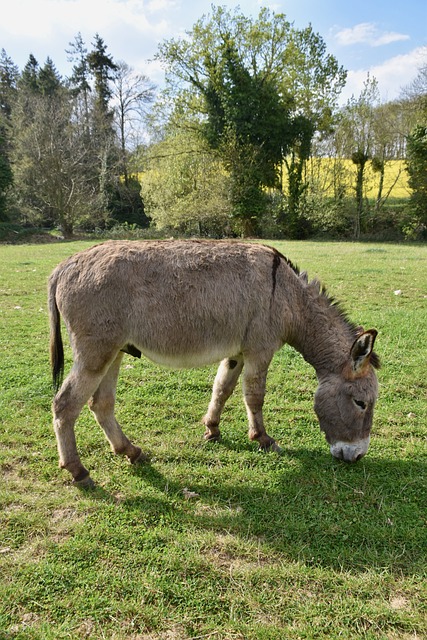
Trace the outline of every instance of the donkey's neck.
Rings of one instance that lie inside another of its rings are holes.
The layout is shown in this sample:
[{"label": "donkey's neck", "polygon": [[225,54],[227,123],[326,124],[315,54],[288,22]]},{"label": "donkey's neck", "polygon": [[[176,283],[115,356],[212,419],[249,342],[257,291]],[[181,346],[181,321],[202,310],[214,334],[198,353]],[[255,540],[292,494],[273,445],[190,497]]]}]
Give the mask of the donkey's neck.
[{"label": "donkey's neck", "polygon": [[349,358],[351,347],[355,338],[355,328],[345,315],[340,306],[328,297],[317,281],[307,284],[302,284],[299,294],[299,311],[294,321],[293,332],[288,342],[301,353],[307,362],[311,363],[319,377],[327,374],[340,372]]}]

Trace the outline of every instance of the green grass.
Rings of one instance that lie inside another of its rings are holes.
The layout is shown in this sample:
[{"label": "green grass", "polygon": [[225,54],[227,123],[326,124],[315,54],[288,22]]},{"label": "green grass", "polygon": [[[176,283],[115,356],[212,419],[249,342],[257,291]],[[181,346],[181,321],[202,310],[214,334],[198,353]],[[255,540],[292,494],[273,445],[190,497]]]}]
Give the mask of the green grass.
[{"label": "green grass", "polygon": [[[336,298],[341,299],[354,321],[379,330],[376,348],[381,357],[380,394],[368,456],[353,466],[332,459],[312,409],[315,375],[299,354],[287,347],[277,354],[270,369],[265,414],[268,430],[284,447],[284,455],[262,454],[246,438],[246,419],[239,387],[224,411],[221,444],[203,443],[200,421],[208,402],[216,368],[174,372],[125,356],[118,394],[118,415],[126,433],[152,455],[152,464],[135,468],[113,455],[88,410],[83,411],[76,429],[80,453],[98,487],[86,493],[71,487],[68,473],[58,470],[56,446],[51,424],[46,295],[46,277],[61,259],[89,244],[77,242],[30,246],[0,246],[0,507],[0,639],[185,640],[192,638],[235,639],[418,639],[427,637],[427,480],[426,373],[427,247],[412,245],[299,242],[276,242],[276,246],[313,277],[318,276]],[[189,500],[186,490],[198,494]]]}]

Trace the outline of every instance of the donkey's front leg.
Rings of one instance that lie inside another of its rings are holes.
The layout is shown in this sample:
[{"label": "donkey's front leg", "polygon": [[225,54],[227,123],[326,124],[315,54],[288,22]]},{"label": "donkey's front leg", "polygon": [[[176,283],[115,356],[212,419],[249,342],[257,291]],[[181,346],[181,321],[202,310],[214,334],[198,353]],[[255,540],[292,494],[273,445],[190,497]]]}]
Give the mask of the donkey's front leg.
[{"label": "donkey's front leg", "polygon": [[207,412],[201,422],[207,427],[204,436],[206,440],[211,440],[216,441],[220,439],[220,431],[218,427],[222,411],[227,400],[234,390],[243,367],[243,359],[240,355],[235,357],[224,359],[220,364],[214,382],[211,399],[208,408]]},{"label": "donkey's front leg", "polygon": [[280,452],[281,450],[273,438],[268,435],[265,430],[262,411],[264,402],[268,365],[264,366],[256,363],[245,360],[245,368],[243,376],[243,388],[244,398],[249,424],[249,440],[256,440],[259,444],[260,449]]}]

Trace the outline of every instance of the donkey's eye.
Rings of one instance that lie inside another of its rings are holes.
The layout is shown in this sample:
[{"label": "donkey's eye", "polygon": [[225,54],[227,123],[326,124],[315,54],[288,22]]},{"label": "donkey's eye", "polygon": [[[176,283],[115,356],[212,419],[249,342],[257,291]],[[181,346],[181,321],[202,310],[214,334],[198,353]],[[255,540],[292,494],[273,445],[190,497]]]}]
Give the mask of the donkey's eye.
[{"label": "donkey's eye", "polygon": [[364,401],[353,399],[354,402],[360,409],[365,410],[366,408],[366,403]]}]

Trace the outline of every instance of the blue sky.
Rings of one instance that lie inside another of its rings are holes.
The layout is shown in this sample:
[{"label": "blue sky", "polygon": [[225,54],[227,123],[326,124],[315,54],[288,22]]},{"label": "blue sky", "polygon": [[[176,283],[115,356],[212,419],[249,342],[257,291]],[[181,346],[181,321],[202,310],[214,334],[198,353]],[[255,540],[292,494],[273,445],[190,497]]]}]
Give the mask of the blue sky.
[{"label": "blue sky", "polygon": [[[151,61],[160,41],[184,34],[202,15],[210,13],[212,0],[61,0],[0,0],[0,46],[22,70],[31,52],[42,66],[49,55],[60,73],[65,76],[71,71],[65,51],[79,31],[89,48],[96,32],[103,38],[114,60],[124,60],[137,71],[145,73],[155,84],[162,85],[163,73],[156,63]],[[353,94],[358,96],[368,73],[378,79],[382,100],[390,100],[399,96],[401,89],[415,77],[420,66],[427,63],[427,2],[423,0],[359,0],[352,2],[345,0],[240,0],[240,2],[213,2],[233,10],[237,5],[246,16],[257,16],[261,6],[267,6],[276,13],[285,13],[289,21],[301,29],[309,24],[324,38],[328,49],[348,71],[348,82],[342,97],[343,102]]]}]

